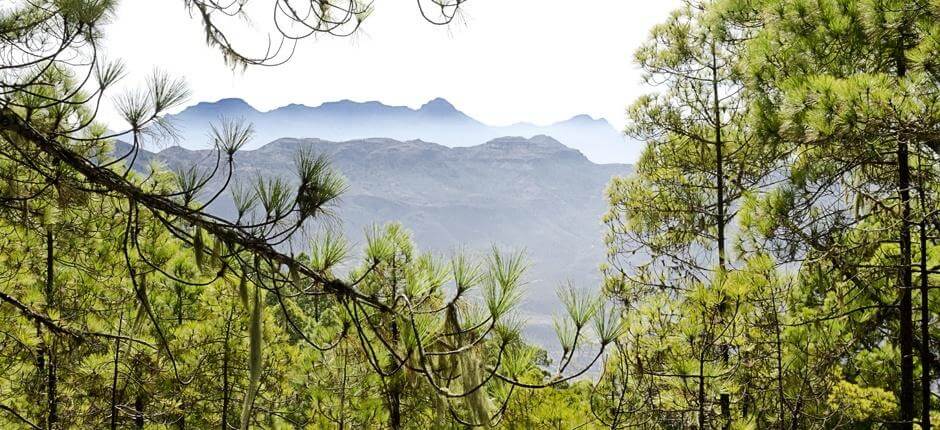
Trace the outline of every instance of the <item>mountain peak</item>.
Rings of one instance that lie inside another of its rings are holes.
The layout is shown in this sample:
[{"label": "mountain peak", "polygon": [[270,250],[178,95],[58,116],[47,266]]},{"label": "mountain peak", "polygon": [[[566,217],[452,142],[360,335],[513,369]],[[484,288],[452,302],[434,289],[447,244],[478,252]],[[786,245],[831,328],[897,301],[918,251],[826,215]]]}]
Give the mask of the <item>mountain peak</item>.
[{"label": "mountain peak", "polygon": [[450,102],[443,98],[437,97],[422,105],[419,109],[419,111],[435,114],[450,114],[459,112]]},{"label": "mountain peak", "polygon": [[222,106],[249,106],[249,104],[243,99],[235,97],[230,98],[224,98],[217,100],[214,104]]},{"label": "mountain peak", "polygon": [[529,140],[530,143],[540,146],[548,148],[563,149],[571,149],[556,139],[550,136],[543,134],[537,134],[539,135],[532,136]]},{"label": "mountain peak", "polygon": [[319,107],[338,106],[360,105],[370,103],[368,102],[360,102],[354,101],[350,99],[340,99],[342,100],[329,101],[321,103]]},{"label": "mountain peak", "polygon": [[602,121],[602,119],[596,119],[593,117],[587,114],[579,114],[566,121],[569,122],[576,122],[589,123],[593,122]]},{"label": "mountain peak", "polygon": [[354,101],[350,99],[341,99],[343,100],[332,101],[321,103],[319,107],[320,108],[353,107],[358,106],[381,105],[379,102],[374,101],[360,102]]},{"label": "mountain peak", "polygon": [[555,151],[572,150],[556,139],[547,135],[539,134],[528,138],[520,136],[505,136],[492,139],[482,145],[497,148],[526,147],[535,149]]},{"label": "mountain peak", "polygon": [[533,160],[550,158],[555,159],[565,159],[589,162],[580,151],[570,148],[554,138],[543,134],[539,134],[528,138],[520,136],[506,136],[493,139],[481,145],[466,148],[480,157],[490,159],[513,160]]},{"label": "mountain peak", "polygon": [[299,103],[291,103],[277,108],[274,110],[306,110],[311,109],[311,107],[307,105]]},{"label": "mountain peak", "polygon": [[195,105],[185,109],[183,112],[191,111],[197,115],[208,115],[213,117],[241,115],[258,112],[257,110],[241,98],[224,98],[213,102],[200,102]]}]

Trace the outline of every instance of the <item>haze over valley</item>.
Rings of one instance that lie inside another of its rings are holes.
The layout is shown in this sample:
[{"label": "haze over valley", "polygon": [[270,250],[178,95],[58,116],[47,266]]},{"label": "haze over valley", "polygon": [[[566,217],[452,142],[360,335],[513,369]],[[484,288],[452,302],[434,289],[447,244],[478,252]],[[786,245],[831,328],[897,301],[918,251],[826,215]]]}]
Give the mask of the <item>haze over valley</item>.
[{"label": "haze over valley", "polygon": [[[337,203],[333,222],[359,250],[370,226],[398,221],[411,232],[419,248],[445,257],[461,249],[483,256],[492,246],[525,252],[529,259],[528,281],[523,307],[530,336],[548,348],[554,343],[550,315],[561,310],[554,290],[569,282],[575,287],[596,292],[600,284],[599,263],[605,260],[602,217],[606,209],[604,190],[613,175],[629,175],[633,166],[620,163],[597,164],[575,146],[593,151],[601,159],[626,158],[627,142],[605,121],[580,116],[545,128],[522,124],[510,127],[488,127],[462,114],[442,99],[436,99],[417,110],[372,103],[337,102],[313,108],[294,105],[268,112],[258,112],[241,100],[227,99],[214,103],[200,103],[170,118],[182,137],[180,144],[155,152],[141,151],[136,164],[140,170],[154,157],[177,171],[198,164],[202,170],[212,170],[216,157],[205,148],[210,124],[220,118],[241,118],[252,123],[258,134],[248,147],[236,153],[236,181],[249,183],[259,176],[277,176],[296,182],[293,159],[302,148],[327,155],[333,166],[348,180],[348,188]],[[211,204],[210,210],[231,218],[235,211],[231,200],[227,196]],[[555,133],[568,139],[569,145],[550,135],[489,137],[502,132]],[[427,140],[435,137],[447,139],[452,147]],[[403,136],[431,136],[422,140],[401,140]],[[391,137],[353,138],[383,133]],[[225,175],[215,175],[219,186]],[[303,245],[294,247],[296,252],[304,251]],[[122,154],[125,145],[115,150]]]}]

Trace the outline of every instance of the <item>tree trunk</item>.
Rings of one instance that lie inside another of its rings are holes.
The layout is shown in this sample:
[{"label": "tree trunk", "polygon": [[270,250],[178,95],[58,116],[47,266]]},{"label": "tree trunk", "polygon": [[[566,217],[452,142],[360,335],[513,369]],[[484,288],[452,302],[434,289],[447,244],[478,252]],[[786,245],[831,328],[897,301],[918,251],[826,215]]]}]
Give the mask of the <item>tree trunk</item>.
[{"label": "tree trunk", "polygon": [[133,376],[138,385],[134,400],[134,429],[143,430],[145,421],[144,416],[146,404],[146,394],[144,391],[144,385],[143,376],[141,370],[141,358],[139,354],[134,363],[133,372]]},{"label": "tree trunk", "polygon": [[705,415],[706,411],[705,404],[706,404],[705,387],[704,364],[704,355],[700,357],[699,364],[698,404],[698,422],[699,430],[706,430],[706,419]]},{"label": "tree trunk", "polygon": [[[56,342],[54,337],[48,350],[48,363],[46,364],[47,376],[47,428],[52,429],[58,428],[57,374],[57,365],[55,351],[55,346]],[[54,285],[54,240],[52,231],[47,228],[45,237],[46,241],[46,269],[45,292],[47,307],[47,311],[55,306]]]},{"label": "tree trunk", "polygon": [[230,333],[232,317],[234,312],[234,305],[229,313],[226,323],[226,327],[223,350],[223,360],[222,373],[223,385],[222,389],[223,393],[223,402],[221,414],[221,430],[229,430],[228,421],[230,402],[229,370],[230,364]]},{"label": "tree trunk", "polygon": [[920,360],[922,369],[921,382],[921,430],[930,430],[931,426],[930,410],[931,398],[931,388],[930,369],[931,365],[929,324],[930,320],[929,307],[929,287],[928,264],[926,208],[926,199],[923,181],[918,188],[922,217],[919,224],[920,254],[920,291],[921,297],[920,322],[921,328]]},{"label": "tree trunk", "polygon": [[[401,423],[401,398],[403,393],[401,369],[399,369],[389,377],[387,397],[387,403],[389,414],[389,427],[393,430],[399,430],[402,428]],[[394,321],[390,324],[391,340],[391,344],[396,346],[399,339],[399,333],[397,325]],[[390,353],[391,357],[390,366],[390,370],[394,370],[398,368],[394,354]]]},{"label": "tree trunk", "polygon": [[55,342],[53,339],[53,345],[49,352],[49,362],[47,366],[47,377],[48,413],[48,426],[49,430],[59,428],[58,423],[59,419],[58,414],[57,387],[57,367],[55,357]]},{"label": "tree trunk", "polygon": [[898,144],[899,191],[901,202],[901,228],[899,237],[901,274],[900,275],[899,328],[899,344],[901,356],[900,368],[901,372],[900,403],[900,428],[912,430],[914,417],[913,334],[911,248],[910,219],[910,174],[907,143],[902,139]]},{"label": "tree trunk", "polygon": [[[117,390],[118,374],[120,354],[120,338],[116,338],[115,343],[114,364],[113,369],[111,390],[110,421],[110,430],[117,430],[117,417],[118,413],[117,406]],[[119,320],[119,325],[117,334],[120,336],[123,328],[123,311]]]},{"label": "tree trunk", "polygon": [[390,394],[390,419],[389,417],[390,428],[394,430],[401,430],[401,392],[396,387]]},{"label": "tree trunk", "polygon": [[[717,72],[718,68],[715,44],[713,40],[711,45],[712,63],[712,81],[716,168],[717,213],[716,217],[719,276],[723,277],[726,271],[725,232],[725,215],[726,211],[725,203],[722,130],[720,106],[719,85]],[[730,393],[721,392],[719,401],[723,424],[722,428],[727,430],[731,428]],[[730,360],[729,344],[721,344],[722,364],[727,367]],[[723,318],[725,303],[722,299],[720,312]]]},{"label": "tree trunk", "polygon": [[181,283],[177,283],[175,290],[176,296],[176,301],[174,309],[176,315],[177,325],[182,325],[183,319],[183,305],[184,307],[183,299],[183,288]]},{"label": "tree trunk", "polygon": [[[897,158],[899,195],[901,206],[901,225],[899,237],[900,290],[899,311],[899,345],[901,357],[900,368],[899,429],[912,429],[914,416],[913,337],[911,242],[910,172],[908,143],[904,137],[899,135],[897,139]],[[903,22],[900,29],[900,36],[896,50],[895,57],[898,78],[904,78],[907,68],[905,52],[906,27]]]},{"label": "tree trunk", "polygon": [[341,356],[343,360],[341,387],[339,399],[339,421],[338,426],[339,430],[345,430],[346,426],[346,395],[348,380],[348,362],[349,356],[344,343],[341,348]]},{"label": "tree trunk", "polygon": [[775,343],[776,376],[778,411],[778,428],[782,430],[785,428],[785,395],[783,381],[782,339],[781,334],[778,309],[776,302],[776,294],[771,285],[771,303],[774,321]]},{"label": "tree trunk", "polygon": [[[47,389],[45,382],[46,376],[46,346],[43,335],[42,326],[37,320],[36,325],[36,334],[38,341],[36,356],[36,366],[38,378],[41,380],[36,393],[37,398],[42,395],[45,389]],[[42,408],[39,409],[40,414],[38,422],[46,422],[46,417],[41,415]]]},{"label": "tree trunk", "polygon": [[134,428],[139,430],[143,430],[144,426],[144,415],[145,401],[143,393],[138,393],[135,397],[135,405]]}]

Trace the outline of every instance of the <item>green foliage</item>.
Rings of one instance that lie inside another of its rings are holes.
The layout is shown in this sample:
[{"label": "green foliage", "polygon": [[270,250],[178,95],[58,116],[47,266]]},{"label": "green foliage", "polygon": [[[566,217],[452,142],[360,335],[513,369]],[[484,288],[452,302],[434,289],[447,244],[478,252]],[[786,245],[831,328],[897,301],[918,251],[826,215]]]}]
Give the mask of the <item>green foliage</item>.
[{"label": "green foliage", "polygon": [[[928,391],[912,393],[912,383],[931,355],[905,363],[899,350],[916,346],[924,337],[910,328],[923,325],[929,339],[937,334],[936,318],[912,316],[904,292],[913,290],[914,309],[922,295],[926,315],[936,312],[935,278],[920,276],[919,255],[936,253],[936,201],[939,146],[929,135],[939,124],[934,60],[921,52],[935,52],[938,10],[933,2],[729,0],[688,4],[651,32],[650,42],[639,49],[635,58],[661,92],[639,98],[629,111],[628,132],[649,142],[633,177],[614,179],[608,189],[606,292],[623,305],[626,330],[618,339],[617,371],[598,383],[620,405],[627,405],[634,415],[607,412],[601,419],[617,425],[738,427],[879,428],[887,421],[907,420],[936,401]],[[934,386],[938,376],[933,372],[926,386]],[[729,416],[722,395],[731,399]],[[724,240],[733,253],[721,251]],[[905,266],[913,272],[905,281]]]},{"label": "green foliage", "polygon": [[[235,428],[414,428],[883,428],[891,424],[910,429],[918,419],[936,419],[938,300],[938,156],[940,152],[940,4],[925,0],[724,0],[686,3],[655,29],[634,57],[656,92],[640,97],[630,106],[627,133],[648,143],[632,177],[613,179],[607,191],[605,302],[569,285],[558,290],[564,310],[554,321],[562,352],[557,364],[524,340],[518,309],[525,283],[525,255],[494,249],[482,258],[461,253],[446,258],[422,251],[399,223],[372,227],[360,255],[333,229],[323,228],[302,255],[281,254],[282,245],[328,218],[346,183],[322,154],[300,151],[295,160],[297,187],[285,178],[260,177],[231,187],[237,220],[220,220],[205,212],[202,189],[219,171],[232,181],[234,154],[253,136],[250,125],[224,119],[210,135],[221,167],[212,173],[193,167],[170,173],[154,162],[147,171],[131,168],[142,142],[174,134],[162,116],[189,93],[182,82],[156,72],[142,88],[114,99],[129,128],[132,151],[122,158],[95,117],[97,100],[123,73],[122,64],[98,62],[95,49],[116,3],[105,0],[44,0],[14,3],[0,10],[0,56],[11,63],[0,70],[0,360],[0,428]],[[192,0],[185,4],[203,18],[209,43],[237,64],[265,63],[275,57],[252,60],[236,52],[209,16],[244,16],[242,11]],[[372,7],[355,1],[347,11],[321,1],[313,7],[318,33],[327,21],[358,26]],[[599,343],[597,378],[572,379],[582,346]],[[439,2],[444,22],[452,18],[457,3]]]},{"label": "green foliage", "polygon": [[831,389],[828,400],[829,407],[848,421],[860,424],[888,421],[894,414],[897,408],[895,399],[892,393],[876,387],[874,388],[859,386],[843,380],[839,382]]}]

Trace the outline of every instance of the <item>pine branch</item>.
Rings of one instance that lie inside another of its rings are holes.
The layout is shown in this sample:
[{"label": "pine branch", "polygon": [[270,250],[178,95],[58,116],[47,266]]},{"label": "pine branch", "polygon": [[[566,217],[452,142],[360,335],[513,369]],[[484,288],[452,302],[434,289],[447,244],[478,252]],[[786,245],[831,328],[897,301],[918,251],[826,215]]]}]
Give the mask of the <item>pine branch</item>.
[{"label": "pine branch", "polygon": [[386,312],[391,312],[391,308],[375,299],[363,295],[341,280],[327,277],[310,268],[291,257],[277,251],[263,239],[226,221],[211,216],[199,211],[194,211],[165,196],[146,192],[126,179],[111,170],[97,166],[87,159],[56,140],[43,135],[9,108],[3,108],[0,112],[0,128],[7,140],[12,141],[6,133],[12,133],[33,144],[36,148],[55,160],[73,169],[101,190],[91,190],[100,194],[116,193],[153,211],[174,216],[213,235],[224,242],[239,246],[251,253],[274,263],[296,268],[297,272],[312,279],[323,286],[323,288],[339,297],[346,297],[354,299]]}]

